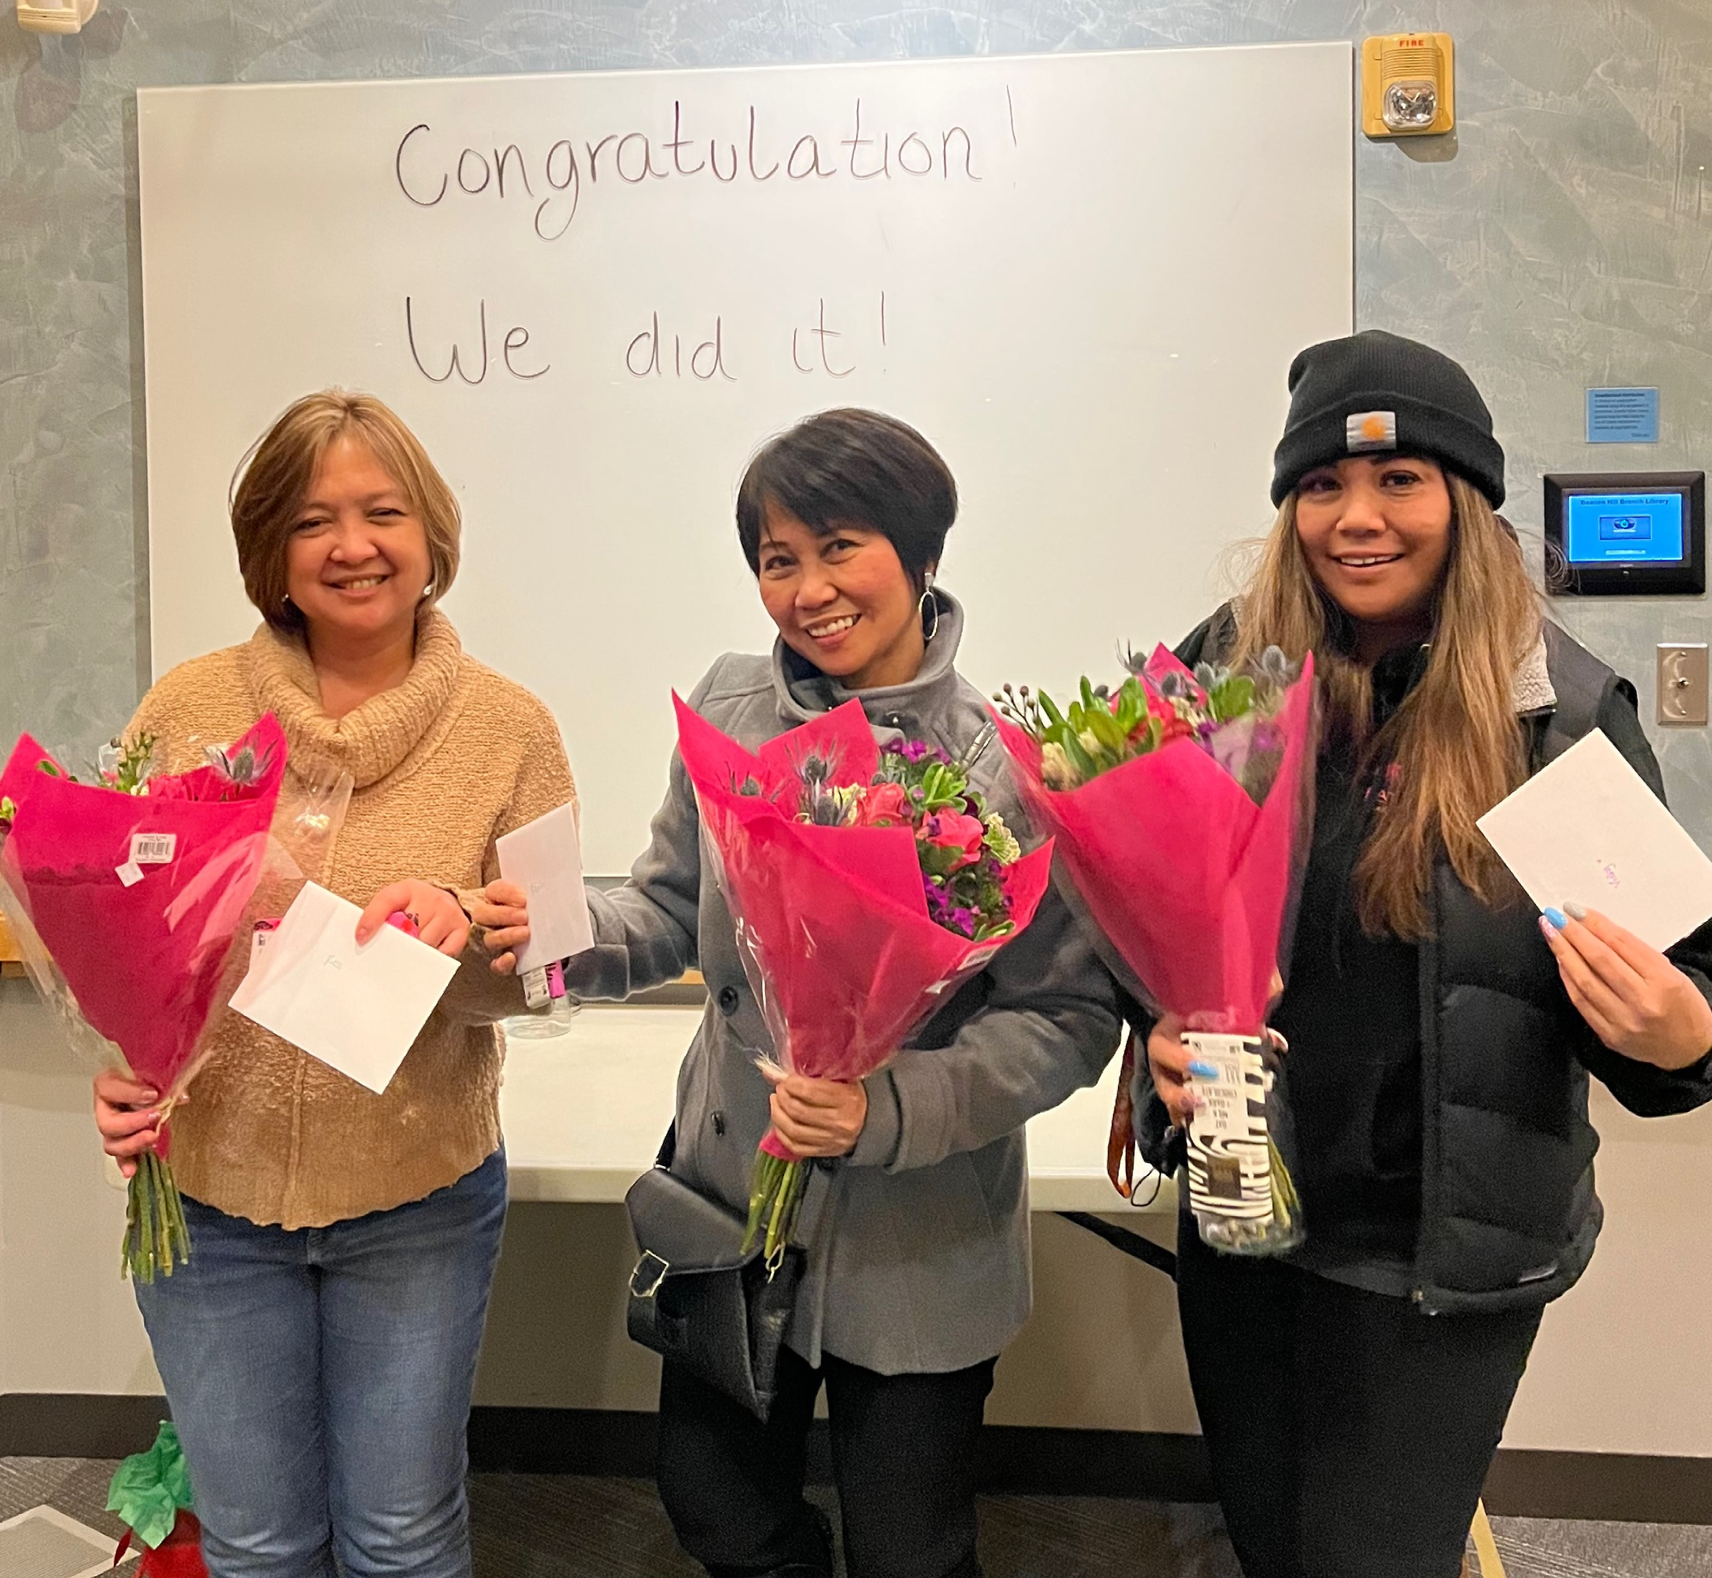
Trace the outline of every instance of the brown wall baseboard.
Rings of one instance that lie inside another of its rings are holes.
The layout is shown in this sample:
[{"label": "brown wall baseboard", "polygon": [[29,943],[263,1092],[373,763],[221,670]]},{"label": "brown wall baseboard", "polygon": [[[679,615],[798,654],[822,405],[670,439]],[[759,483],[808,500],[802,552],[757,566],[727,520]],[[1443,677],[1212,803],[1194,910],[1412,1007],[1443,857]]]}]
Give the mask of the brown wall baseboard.
[{"label": "brown wall baseboard", "polygon": [[[1023,1494],[1090,1495],[1170,1501],[1208,1501],[1212,1495],[1201,1438],[1192,1435],[989,1425],[982,1443],[982,1482],[988,1491]],[[1515,1450],[1502,1450],[1486,1483],[1486,1505],[1493,1515],[1712,1525],[1712,1458]],[[478,1471],[652,1476],[657,1420],[650,1412],[477,1406],[468,1425],[471,1466]],[[22,1393],[0,1395],[0,1456],[117,1458],[147,1448],[167,1411],[163,1397]],[[824,1482],[830,1470],[823,1423],[816,1425],[810,1452],[810,1478]]]}]

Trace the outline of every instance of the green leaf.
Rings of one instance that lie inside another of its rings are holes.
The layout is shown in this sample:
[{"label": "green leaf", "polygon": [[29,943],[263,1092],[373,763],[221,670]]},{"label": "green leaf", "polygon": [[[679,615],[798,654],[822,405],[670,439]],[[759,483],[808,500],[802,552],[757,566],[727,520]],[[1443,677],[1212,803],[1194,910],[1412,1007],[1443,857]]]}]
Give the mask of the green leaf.
[{"label": "green leaf", "polygon": [[1089,722],[1090,730],[1102,746],[1121,759],[1126,745],[1126,732],[1115,718],[1108,712],[1098,711],[1090,715]]},{"label": "green leaf", "polygon": [[1073,769],[1080,780],[1085,781],[1097,775],[1099,770],[1078,739],[1073,733],[1066,731],[1060,743]]},{"label": "green leaf", "polygon": [[1226,722],[1242,716],[1253,709],[1255,694],[1255,682],[1246,675],[1232,675],[1223,680],[1208,697],[1216,722]]},{"label": "green leaf", "polygon": [[1147,712],[1146,699],[1139,684],[1133,677],[1126,680],[1118,692],[1118,708],[1115,716],[1122,732],[1126,737],[1133,732]]}]

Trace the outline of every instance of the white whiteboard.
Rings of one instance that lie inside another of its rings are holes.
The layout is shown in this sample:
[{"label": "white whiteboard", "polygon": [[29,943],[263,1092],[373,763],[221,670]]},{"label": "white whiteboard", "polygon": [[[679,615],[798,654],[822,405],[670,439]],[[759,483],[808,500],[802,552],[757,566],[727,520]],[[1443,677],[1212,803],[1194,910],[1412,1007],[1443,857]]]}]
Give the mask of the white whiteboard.
[{"label": "white whiteboard", "polygon": [[447,605],[470,651],[538,692],[558,715],[582,792],[588,869],[619,873],[643,846],[673,740],[668,690],[687,691],[721,651],[765,649],[772,637],[731,524],[735,484],[756,443],[808,412],[837,404],[875,405],[916,424],[948,457],[963,495],[941,574],[970,610],[961,668],[987,690],[1007,679],[1055,685],[1111,669],[1116,641],[1176,640],[1218,597],[1218,550],[1266,527],[1270,454],[1283,424],[1288,360],[1304,345],[1353,328],[1352,49],[1336,43],[839,66],[140,90],[139,106],[154,671],[252,631],[223,508],[234,462],[291,398],[334,383],[380,394],[417,430],[466,509],[465,566]]}]

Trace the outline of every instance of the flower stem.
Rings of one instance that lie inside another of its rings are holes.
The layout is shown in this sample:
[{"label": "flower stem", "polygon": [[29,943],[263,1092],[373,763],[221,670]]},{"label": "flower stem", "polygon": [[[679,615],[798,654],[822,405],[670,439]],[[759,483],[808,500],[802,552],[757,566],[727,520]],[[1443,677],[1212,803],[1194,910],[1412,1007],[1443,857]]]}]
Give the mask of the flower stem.
[{"label": "flower stem", "polygon": [[746,1254],[760,1238],[765,1258],[771,1264],[780,1258],[794,1231],[797,1214],[806,1181],[807,1164],[759,1151],[753,1168],[748,1217],[741,1251]]},{"label": "flower stem", "polygon": [[127,1221],[122,1257],[122,1272],[146,1284],[152,1283],[157,1273],[170,1277],[176,1266],[190,1259],[190,1240],[181,1197],[169,1163],[151,1150],[142,1154],[127,1191]]}]

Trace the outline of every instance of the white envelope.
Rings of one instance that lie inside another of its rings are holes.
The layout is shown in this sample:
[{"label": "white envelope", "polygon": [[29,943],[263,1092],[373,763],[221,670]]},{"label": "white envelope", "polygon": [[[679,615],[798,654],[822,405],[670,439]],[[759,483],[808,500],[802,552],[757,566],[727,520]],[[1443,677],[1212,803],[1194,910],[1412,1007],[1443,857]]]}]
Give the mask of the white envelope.
[{"label": "white envelope", "polygon": [[502,878],[524,889],[528,897],[530,939],[518,953],[519,974],[583,952],[594,945],[583,879],[578,832],[573,805],[567,804],[496,840],[496,847]]},{"label": "white envelope", "polygon": [[355,937],[360,908],[312,882],[304,887],[262,949],[253,951],[251,968],[230,1002],[236,1011],[371,1090],[382,1093],[457,971],[458,962],[388,924],[359,949]]},{"label": "white envelope", "polygon": [[1661,952],[1712,917],[1712,863],[1601,731],[1595,729],[1480,819],[1477,824],[1537,906],[1561,908],[1570,901],[1598,910]]}]

